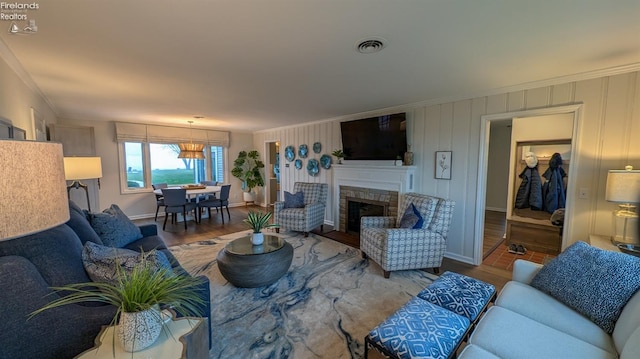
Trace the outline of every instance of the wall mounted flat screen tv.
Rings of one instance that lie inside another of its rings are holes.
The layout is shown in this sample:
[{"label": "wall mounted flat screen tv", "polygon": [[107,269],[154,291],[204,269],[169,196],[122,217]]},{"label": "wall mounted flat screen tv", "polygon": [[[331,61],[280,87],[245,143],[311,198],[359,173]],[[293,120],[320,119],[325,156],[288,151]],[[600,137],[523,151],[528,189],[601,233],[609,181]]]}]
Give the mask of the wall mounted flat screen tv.
[{"label": "wall mounted flat screen tv", "polygon": [[341,122],[341,132],[343,148],[347,160],[394,160],[399,156],[402,158],[407,149],[406,120],[406,113],[396,113],[398,114],[387,115],[350,121]]}]

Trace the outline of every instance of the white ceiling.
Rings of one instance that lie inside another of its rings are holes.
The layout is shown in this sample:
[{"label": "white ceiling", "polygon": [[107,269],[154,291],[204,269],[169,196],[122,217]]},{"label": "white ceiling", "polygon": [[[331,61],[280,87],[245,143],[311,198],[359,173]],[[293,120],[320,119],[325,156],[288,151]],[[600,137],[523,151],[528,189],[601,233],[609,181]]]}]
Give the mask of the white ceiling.
[{"label": "white ceiling", "polygon": [[[193,126],[251,131],[334,118],[413,103],[471,95],[535,81],[640,63],[640,0],[449,0],[104,0],[40,0],[37,9],[27,11],[28,18],[37,20],[38,34],[23,36],[0,31],[0,37],[61,118],[186,124],[195,115],[206,116]],[[360,54],[354,50],[357,42],[372,35],[387,39],[387,47],[377,54]],[[0,21],[8,29],[11,21]]]}]

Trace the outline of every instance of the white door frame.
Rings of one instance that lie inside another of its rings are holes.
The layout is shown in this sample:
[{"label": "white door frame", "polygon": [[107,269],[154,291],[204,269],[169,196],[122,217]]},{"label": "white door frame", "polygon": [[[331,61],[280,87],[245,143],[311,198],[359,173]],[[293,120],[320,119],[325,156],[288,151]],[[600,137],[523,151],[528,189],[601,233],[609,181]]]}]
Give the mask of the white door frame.
[{"label": "white door frame", "polygon": [[[474,265],[481,265],[483,257],[483,244],[486,197],[486,189],[489,145],[490,135],[490,126],[492,121],[508,120],[517,117],[530,117],[569,113],[573,113],[573,131],[571,145],[572,156],[571,165],[569,169],[567,187],[571,189],[567,194],[565,216],[564,223],[572,223],[573,213],[575,187],[577,179],[577,169],[579,165],[581,154],[579,147],[580,143],[578,135],[581,127],[582,117],[582,103],[578,103],[569,105],[511,112],[487,115],[481,116],[481,126],[479,156],[478,181],[476,200],[476,207],[474,243]],[[563,228],[563,238],[562,249],[564,249],[568,238],[572,236],[572,225],[565,225]]]}]

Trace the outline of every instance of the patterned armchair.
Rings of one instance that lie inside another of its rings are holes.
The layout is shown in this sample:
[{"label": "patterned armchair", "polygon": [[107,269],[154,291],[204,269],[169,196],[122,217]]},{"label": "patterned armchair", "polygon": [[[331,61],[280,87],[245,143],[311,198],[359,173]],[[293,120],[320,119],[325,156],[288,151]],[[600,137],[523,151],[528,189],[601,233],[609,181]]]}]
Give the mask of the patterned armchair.
[{"label": "patterned armchair", "polygon": [[[406,193],[402,198],[402,202],[398,209],[398,217],[392,217],[361,217],[360,244],[363,258],[370,258],[381,266],[384,272],[384,277],[389,279],[390,271],[433,268],[434,272],[438,274],[446,247],[446,242],[455,203],[449,200],[416,193]],[[409,212],[413,211],[412,203],[415,207],[415,211],[420,213],[423,221],[415,225],[419,228],[399,228],[401,220],[409,207]]]},{"label": "patterned armchair", "polygon": [[[309,231],[320,226],[322,228],[324,221],[326,204],[328,192],[328,185],[323,183],[313,183],[295,182],[293,192],[303,192],[304,207],[300,208],[285,208],[285,202],[281,201],[275,202],[274,207],[275,221],[281,228],[285,228],[289,230],[304,232],[305,237],[308,236]],[[279,227],[275,230],[279,233]]]}]

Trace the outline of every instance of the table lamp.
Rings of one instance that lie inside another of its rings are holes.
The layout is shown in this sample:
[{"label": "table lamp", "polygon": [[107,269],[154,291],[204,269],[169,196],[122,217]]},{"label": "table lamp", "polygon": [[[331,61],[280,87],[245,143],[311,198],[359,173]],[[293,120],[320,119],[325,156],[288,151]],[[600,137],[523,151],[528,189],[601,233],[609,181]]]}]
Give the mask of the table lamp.
[{"label": "table lamp", "polygon": [[3,190],[3,197],[0,203],[0,241],[8,240],[42,231],[67,222],[69,218],[69,208],[64,175],[62,144],[46,142],[0,140],[0,167],[2,171],[0,178],[0,186]]},{"label": "table lamp", "polygon": [[98,179],[98,186],[100,185],[99,180],[102,176],[101,157],[64,157],[64,165],[65,179],[68,180],[73,181],[67,188],[68,194],[72,188],[76,189],[81,188],[85,190],[89,212],[91,210],[89,197],[88,186],[80,182],[80,180],[89,179]]},{"label": "table lamp", "polygon": [[626,166],[624,170],[611,170],[608,172],[606,189],[606,200],[612,202],[620,203],[618,209],[613,212],[613,221],[614,233],[611,239],[613,244],[640,244],[637,228],[638,215],[635,203],[640,202],[640,170],[633,170],[633,166]]}]

